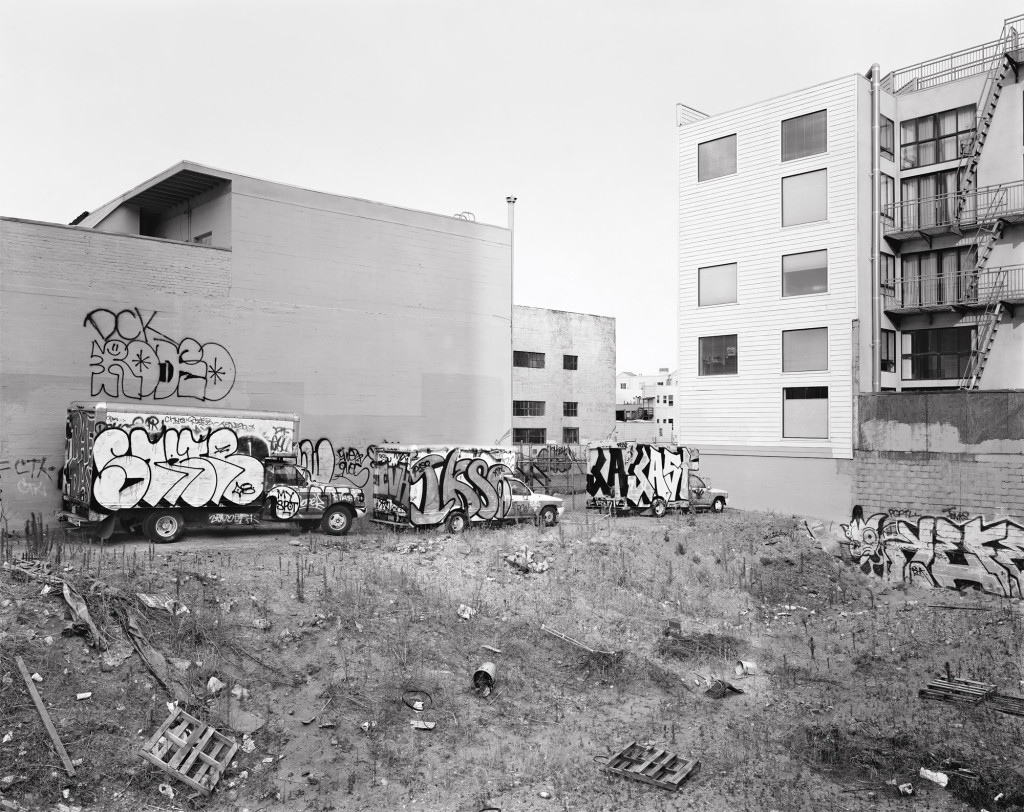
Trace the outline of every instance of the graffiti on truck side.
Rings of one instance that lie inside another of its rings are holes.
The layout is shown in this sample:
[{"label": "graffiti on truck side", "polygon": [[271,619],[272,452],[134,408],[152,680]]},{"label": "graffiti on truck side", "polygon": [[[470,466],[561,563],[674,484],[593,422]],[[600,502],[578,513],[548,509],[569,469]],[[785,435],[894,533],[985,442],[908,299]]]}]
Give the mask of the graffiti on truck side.
[{"label": "graffiti on truck side", "polygon": [[202,401],[220,401],[232,390],[236,376],[236,367],[230,352],[220,344],[212,342],[202,343],[191,337],[174,339],[156,329],[152,324],[158,312],[135,308],[116,311],[101,307],[86,314],[83,325],[92,327],[98,337],[92,340],[90,367],[92,398],[105,393],[111,397],[138,400],[151,397],[160,400],[172,397],[193,398]]},{"label": "graffiti on truck side", "polygon": [[610,493],[624,498],[631,509],[649,508],[655,498],[659,497],[670,503],[688,499],[688,476],[693,456],[691,449],[684,447],[666,447],[638,443],[615,447],[602,446],[591,449],[586,489],[589,497],[599,500]]},{"label": "graffiti on truck side", "polygon": [[364,488],[369,483],[371,474],[371,462],[375,448],[372,444],[364,450],[353,446],[337,445],[327,438],[321,438],[317,440],[304,439],[299,442],[297,448],[300,465],[310,471],[314,479],[325,482],[335,482],[353,488]]},{"label": "graffiti on truck side", "polygon": [[865,573],[889,581],[905,581],[936,588],[975,589],[1007,597],[1024,598],[1024,526],[1010,520],[1001,520],[986,524],[979,515],[963,522],[944,516],[921,516],[914,520],[877,513],[865,519],[858,505],[849,524],[841,525],[845,538],[845,546],[853,563]]},{"label": "graffiti on truck side", "polygon": [[392,521],[400,521],[423,527],[440,525],[455,511],[463,511],[468,519],[488,521],[506,519],[525,509],[515,504],[507,479],[513,475],[516,453],[501,449],[472,449],[473,457],[466,456],[467,448],[453,448],[443,454],[430,452],[429,448],[414,456],[409,452],[376,449],[374,471],[375,517]]},{"label": "graffiti on truck side", "polygon": [[92,499],[96,510],[108,512],[142,506],[183,503],[193,507],[250,504],[263,490],[264,467],[261,461],[239,450],[238,438],[233,429],[218,428],[197,436],[191,429],[164,428],[155,434],[142,427],[108,427],[98,434],[93,444],[94,479],[92,483]]}]

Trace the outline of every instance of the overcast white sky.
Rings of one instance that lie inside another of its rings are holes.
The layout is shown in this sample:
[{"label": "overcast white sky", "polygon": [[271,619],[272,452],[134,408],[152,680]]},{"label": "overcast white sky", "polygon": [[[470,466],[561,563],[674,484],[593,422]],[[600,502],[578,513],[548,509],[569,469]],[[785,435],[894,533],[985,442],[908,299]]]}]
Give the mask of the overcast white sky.
[{"label": "overcast white sky", "polygon": [[880,65],[883,72],[998,38],[1004,18],[1024,12],[1020,0],[859,0],[379,0],[87,0],[3,0],[0,4],[0,133],[0,215],[67,223],[183,159],[264,179],[443,214],[471,211],[480,222],[507,224],[506,195],[515,195],[515,303],[616,317],[619,369],[645,374],[676,365],[676,273],[677,215],[675,105],[678,101],[712,114]]}]

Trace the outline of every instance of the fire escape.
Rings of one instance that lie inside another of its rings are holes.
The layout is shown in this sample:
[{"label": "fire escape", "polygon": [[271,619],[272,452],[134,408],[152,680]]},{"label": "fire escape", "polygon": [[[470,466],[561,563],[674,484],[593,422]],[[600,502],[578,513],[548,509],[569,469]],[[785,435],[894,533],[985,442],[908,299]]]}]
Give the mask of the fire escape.
[{"label": "fire escape", "polygon": [[907,279],[898,280],[899,291],[894,289],[885,295],[887,312],[892,316],[951,309],[966,314],[962,322],[976,327],[971,353],[957,385],[962,389],[977,389],[990,354],[1003,313],[1024,302],[1024,266],[987,267],[989,259],[1007,224],[1024,222],[1024,182],[978,188],[977,181],[979,164],[1001,93],[1012,72],[1015,80],[1019,63],[1024,57],[1018,31],[1024,22],[1024,15],[1006,20],[999,40],[978,49],[968,50],[888,76],[890,92],[896,84],[896,94],[922,89],[985,71],[973,136],[961,142],[956,193],[898,203],[886,209],[882,232],[898,254],[902,241],[921,237],[931,245],[932,236],[943,233],[971,234],[967,257],[970,270],[966,276],[954,280],[941,277],[914,280],[915,288],[908,296]]}]

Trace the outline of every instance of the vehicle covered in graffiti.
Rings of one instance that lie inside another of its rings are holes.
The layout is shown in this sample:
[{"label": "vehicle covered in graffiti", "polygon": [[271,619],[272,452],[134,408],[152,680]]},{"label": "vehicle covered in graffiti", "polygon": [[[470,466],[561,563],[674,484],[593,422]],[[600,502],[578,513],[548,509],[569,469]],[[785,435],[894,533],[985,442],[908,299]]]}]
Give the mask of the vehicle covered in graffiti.
[{"label": "vehicle covered in graffiti", "polygon": [[588,448],[587,508],[616,514],[641,513],[662,517],[670,510],[723,512],[728,498],[726,491],[710,487],[707,481],[696,473],[699,468],[699,450],[683,446],[622,442],[615,445],[596,445]]},{"label": "vehicle covered in graffiti", "polygon": [[564,509],[563,500],[559,497],[535,492],[521,480],[514,477],[518,454],[514,448],[500,446],[482,447],[465,445],[423,446],[407,445],[383,445],[374,447],[372,465],[373,495],[372,521],[393,526],[408,526],[421,528],[444,526],[449,533],[460,533],[470,524],[503,524],[527,521],[549,526],[556,524]]},{"label": "vehicle covered in graffiti", "polygon": [[295,459],[298,416],[286,413],[164,406],[149,411],[144,405],[95,402],[73,402],[67,410],[65,464],[61,472],[62,507],[58,518],[104,539],[115,531],[142,532],[154,542],[173,542],[187,526],[257,525],[266,522],[295,522],[305,529],[319,528],[332,535],[346,535],[356,518],[366,514],[363,490],[315,480]]}]

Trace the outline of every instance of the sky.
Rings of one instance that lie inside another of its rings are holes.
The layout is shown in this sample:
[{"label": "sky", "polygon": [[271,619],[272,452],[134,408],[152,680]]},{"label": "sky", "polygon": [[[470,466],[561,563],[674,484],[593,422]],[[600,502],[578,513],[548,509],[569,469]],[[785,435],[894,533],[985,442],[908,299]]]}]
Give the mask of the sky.
[{"label": "sky", "polygon": [[0,215],[66,224],[182,160],[281,183],[440,214],[470,213],[479,222],[508,225],[506,196],[515,196],[514,303],[616,317],[617,370],[648,374],[676,364],[678,202],[675,106],[680,102],[712,115],[880,65],[882,73],[997,39],[1004,19],[1024,12],[1021,1],[873,0],[411,0],[1,0],[0,16]]}]

